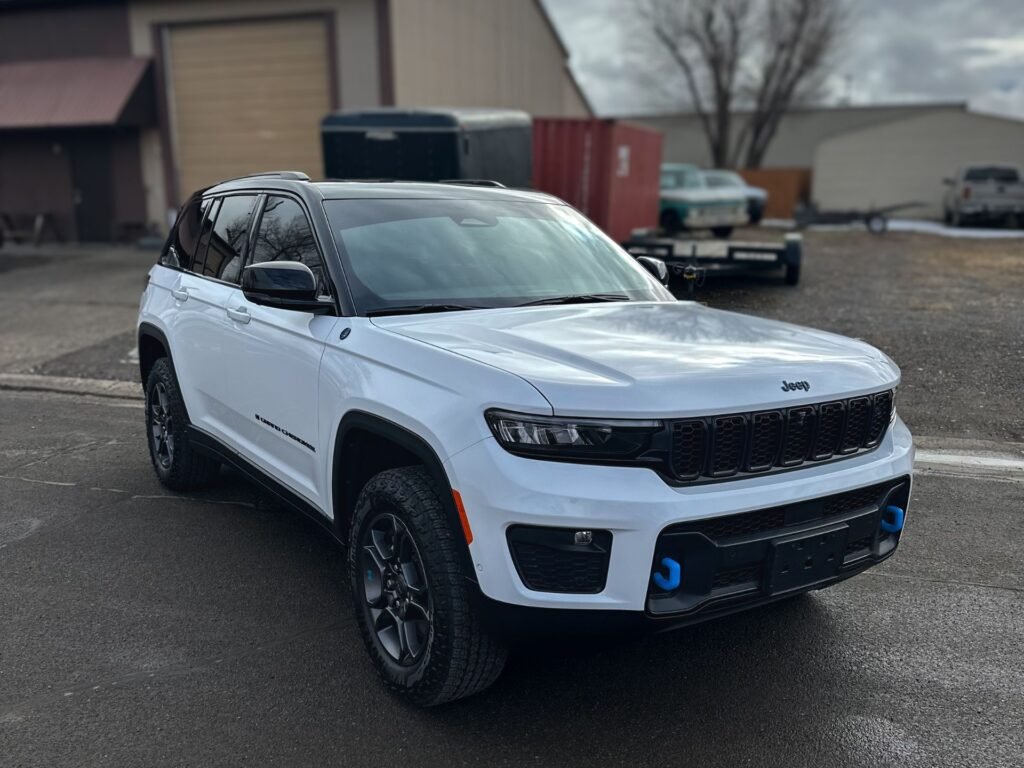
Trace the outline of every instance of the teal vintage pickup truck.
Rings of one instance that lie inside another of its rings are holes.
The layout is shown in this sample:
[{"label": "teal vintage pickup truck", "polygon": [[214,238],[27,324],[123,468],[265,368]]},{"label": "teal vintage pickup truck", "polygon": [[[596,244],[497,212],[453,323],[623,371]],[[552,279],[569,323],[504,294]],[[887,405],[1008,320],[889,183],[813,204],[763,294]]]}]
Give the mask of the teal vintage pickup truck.
[{"label": "teal vintage pickup truck", "polygon": [[659,225],[668,234],[674,234],[682,230],[709,229],[715,237],[728,238],[732,233],[734,228],[748,223],[747,201],[741,188],[712,188],[707,182],[703,174],[696,166],[688,164],[668,163],[661,166]]}]

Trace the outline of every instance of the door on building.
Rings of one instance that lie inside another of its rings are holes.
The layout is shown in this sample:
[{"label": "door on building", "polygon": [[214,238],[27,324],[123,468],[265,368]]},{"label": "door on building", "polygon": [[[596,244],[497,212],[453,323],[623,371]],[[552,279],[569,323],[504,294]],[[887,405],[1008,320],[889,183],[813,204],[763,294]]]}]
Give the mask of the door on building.
[{"label": "door on building", "polygon": [[68,141],[70,157],[72,185],[72,198],[77,241],[85,242],[106,242],[114,239],[114,212],[111,137],[103,134],[85,134]]},{"label": "door on building", "polygon": [[331,70],[333,66],[325,17],[319,16],[172,26],[166,30],[164,39],[179,194],[184,199],[195,190],[227,178],[268,170],[302,170],[317,178],[322,175],[320,121],[331,109]]}]

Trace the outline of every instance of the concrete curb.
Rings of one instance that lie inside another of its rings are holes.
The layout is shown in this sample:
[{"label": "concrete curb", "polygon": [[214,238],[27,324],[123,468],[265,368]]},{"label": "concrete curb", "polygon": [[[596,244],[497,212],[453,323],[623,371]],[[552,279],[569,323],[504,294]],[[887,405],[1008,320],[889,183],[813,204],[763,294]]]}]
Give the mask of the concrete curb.
[{"label": "concrete curb", "polygon": [[143,392],[140,383],[126,381],[38,375],[34,374],[0,373],[0,389],[30,391],[40,391],[137,400],[143,399]]}]

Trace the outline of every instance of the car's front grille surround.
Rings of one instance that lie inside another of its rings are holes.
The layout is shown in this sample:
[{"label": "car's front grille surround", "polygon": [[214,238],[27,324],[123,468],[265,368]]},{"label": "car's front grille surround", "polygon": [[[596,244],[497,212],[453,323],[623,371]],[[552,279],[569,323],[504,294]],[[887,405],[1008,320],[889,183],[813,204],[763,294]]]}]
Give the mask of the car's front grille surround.
[{"label": "car's front grille surround", "polygon": [[671,433],[670,472],[673,481],[684,483],[712,482],[728,478],[780,471],[810,464],[858,455],[878,447],[890,423],[894,399],[892,390],[851,398],[750,413],[717,415],[703,418],[669,421]]}]

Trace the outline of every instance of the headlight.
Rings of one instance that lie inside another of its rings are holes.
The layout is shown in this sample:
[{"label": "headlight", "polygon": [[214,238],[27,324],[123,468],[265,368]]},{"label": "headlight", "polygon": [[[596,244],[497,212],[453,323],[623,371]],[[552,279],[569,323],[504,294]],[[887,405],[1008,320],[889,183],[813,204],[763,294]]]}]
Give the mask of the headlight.
[{"label": "headlight", "polygon": [[506,450],[519,455],[541,458],[587,460],[627,460],[637,457],[649,447],[652,435],[663,429],[663,422],[656,420],[608,420],[537,416],[490,410],[484,415],[496,438]]}]

